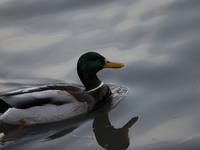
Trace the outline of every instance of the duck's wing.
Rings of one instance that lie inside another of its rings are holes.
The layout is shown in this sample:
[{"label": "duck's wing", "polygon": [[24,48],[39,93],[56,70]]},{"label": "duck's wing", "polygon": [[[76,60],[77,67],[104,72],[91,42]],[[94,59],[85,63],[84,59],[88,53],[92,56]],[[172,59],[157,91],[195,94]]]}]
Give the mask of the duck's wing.
[{"label": "duck's wing", "polygon": [[65,103],[69,103],[77,100],[69,93],[72,92],[77,92],[77,93],[82,91],[82,89],[74,86],[62,84],[60,85],[48,85],[36,87],[29,88],[25,89],[17,90],[12,92],[1,94],[0,95],[0,99],[4,100],[3,101],[16,108],[27,108],[40,105],[49,104],[61,105]]}]

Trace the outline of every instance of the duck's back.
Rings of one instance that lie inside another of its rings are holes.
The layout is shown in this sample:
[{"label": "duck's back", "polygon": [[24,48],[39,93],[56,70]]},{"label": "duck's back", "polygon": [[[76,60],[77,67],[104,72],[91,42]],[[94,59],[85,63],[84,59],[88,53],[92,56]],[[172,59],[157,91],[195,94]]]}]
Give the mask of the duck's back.
[{"label": "duck's back", "polygon": [[77,93],[82,93],[83,89],[73,86],[60,84],[62,85],[49,85],[19,90],[4,94],[2,94],[0,98],[7,103],[13,107],[8,109],[7,111],[0,116],[0,121],[5,123],[14,124],[19,124],[23,123],[30,124],[34,124],[52,122],[58,121],[84,113],[88,111],[88,103],[84,102],[77,101],[75,97],[70,94],[70,92]]},{"label": "duck's back", "polygon": [[25,109],[25,108],[29,108],[35,106],[39,106],[47,104],[61,105],[66,103],[70,103],[75,101],[75,98],[69,93],[73,91],[74,92],[79,93],[83,91],[84,90],[75,86],[62,84],[57,84],[55,85],[48,85],[36,87],[29,88],[18,90],[0,95],[0,97],[3,101],[16,108]]}]

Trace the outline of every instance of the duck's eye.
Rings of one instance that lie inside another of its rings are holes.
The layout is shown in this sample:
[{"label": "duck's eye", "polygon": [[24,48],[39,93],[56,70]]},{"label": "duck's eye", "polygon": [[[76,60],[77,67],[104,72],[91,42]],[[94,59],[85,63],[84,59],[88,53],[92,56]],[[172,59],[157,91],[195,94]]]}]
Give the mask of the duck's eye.
[{"label": "duck's eye", "polygon": [[97,57],[93,57],[92,60],[92,61],[96,61],[98,58]]}]

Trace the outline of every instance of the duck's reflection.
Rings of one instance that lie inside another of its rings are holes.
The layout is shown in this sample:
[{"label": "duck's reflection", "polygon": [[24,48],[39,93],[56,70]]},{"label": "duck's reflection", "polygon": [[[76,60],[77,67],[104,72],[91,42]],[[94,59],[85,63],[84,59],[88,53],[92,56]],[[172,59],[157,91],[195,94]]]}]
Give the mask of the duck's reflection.
[{"label": "duck's reflection", "polygon": [[117,128],[117,129],[112,126],[109,120],[108,114],[103,114],[105,115],[99,116],[99,117],[94,119],[93,126],[93,130],[97,140],[98,144],[104,148],[110,150],[119,150],[127,149],[130,143],[129,140],[128,134],[129,128],[131,128],[134,123],[138,120],[138,116],[133,118],[129,121],[121,128]]}]

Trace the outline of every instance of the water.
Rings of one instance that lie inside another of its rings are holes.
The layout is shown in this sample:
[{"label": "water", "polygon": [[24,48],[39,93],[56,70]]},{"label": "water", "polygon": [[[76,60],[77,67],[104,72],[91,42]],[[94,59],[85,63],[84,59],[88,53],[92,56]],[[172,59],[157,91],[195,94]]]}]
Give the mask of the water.
[{"label": "water", "polygon": [[[49,83],[65,83],[72,82],[81,84],[76,72],[76,63],[79,56],[88,51],[97,51],[109,60],[122,62],[126,67],[119,69],[105,69],[98,73],[99,78],[106,83],[111,83],[123,85],[130,88],[128,95],[117,106],[102,117],[92,118],[88,119],[83,116],[64,122],[27,127],[16,134],[14,134],[5,142],[1,142],[1,149],[7,149],[11,148],[20,149],[26,149],[27,147],[31,149],[92,149],[99,150],[104,149],[96,137],[93,128],[93,123],[99,120],[109,125],[109,122],[116,129],[120,129],[131,119],[133,124],[128,133],[130,143],[127,149],[146,149],[182,149],[184,150],[191,149],[195,150],[200,148],[199,142],[200,138],[199,130],[200,118],[199,116],[200,80],[199,68],[200,64],[200,46],[199,42],[200,36],[200,32],[199,1],[175,0],[161,1],[157,0],[149,1],[142,0],[138,1],[134,0],[120,1],[81,1],[77,0],[71,1],[39,1],[29,2],[8,0],[0,2],[0,16],[1,20],[0,29],[0,91],[3,92],[18,89],[32,85],[41,85]],[[11,131],[16,130],[19,126],[6,126],[5,129]],[[101,133],[110,133],[105,128]]]}]

